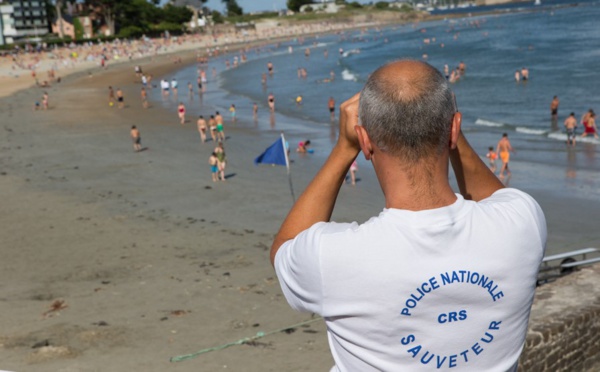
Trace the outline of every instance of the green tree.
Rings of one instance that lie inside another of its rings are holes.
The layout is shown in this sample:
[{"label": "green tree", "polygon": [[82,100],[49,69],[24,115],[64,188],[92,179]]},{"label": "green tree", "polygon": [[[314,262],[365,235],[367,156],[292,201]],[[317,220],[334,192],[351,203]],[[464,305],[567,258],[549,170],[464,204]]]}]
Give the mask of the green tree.
[{"label": "green tree", "polygon": [[211,14],[212,16],[212,21],[216,24],[220,24],[224,23],[224,19],[222,14],[219,12],[215,10],[213,10]]},{"label": "green tree", "polygon": [[347,4],[347,8],[350,9],[360,9],[364,7],[359,3],[357,1],[353,1],[353,2]]},{"label": "green tree", "polygon": [[238,16],[243,15],[243,10],[238,4],[236,0],[222,0],[222,1],[226,6],[227,17]]},{"label": "green tree", "polygon": [[304,5],[311,4],[312,2],[312,0],[287,0],[287,2],[286,4],[288,9],[295,12],[298,12],[301,6]]},{"label": "green tree", "polygon": [[389,9],[389,3],[386,1],[379,1],[375,3],[375,8],[378,9],[382,10]]},{"label": "green tree", "polygon": [[80,40],[84,38],[84,30],[83,26],[80,21],[79,18],[75,17],[73,19],[74,32],[75,36],[75,40]]}]

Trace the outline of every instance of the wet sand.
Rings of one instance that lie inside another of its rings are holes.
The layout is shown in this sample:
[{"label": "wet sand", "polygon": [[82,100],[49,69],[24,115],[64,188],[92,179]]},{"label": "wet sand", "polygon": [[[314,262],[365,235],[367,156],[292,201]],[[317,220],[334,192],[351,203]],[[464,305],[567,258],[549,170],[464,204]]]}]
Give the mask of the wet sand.
[{"label": "wet sand", "polygon": [[[249,118],[241,118],[237,125],[227,124],[228,181],[212,183],[207,159],[215,143],[201,144],[194,122],[180,126],[175,111],[156,107],[142,109],[132,63],[125,63],[100,73],[72,75],[50,89],[50,111],[32,111],[32,104],[42,93],[37,87],[0,99],[0,186],[3,196],[0,212],[2,255],[0,266],[0,369],[16,371],[196,371],[200,370],[269,371],[303,371],[328,370],[332,365],[323,322],[319,321],[266,337],[252,343],[211,352],[184,362],[170,363],[168,358],[227,343],[313,319],[310,314],[294,313],[284,300],[267,256],[271,240],[292,203],[285,167],[255,167],[251,160],[272,142],[278,131],[269,131],[268,119],[263,112],[256,127]],[[549,252],[600,245],[594,218],[599,204],[529,189],[545,210],[549,227]],[[357,187],[343,186],[333,219],[363,221],[383,209],[383,199],[372,170],[362,166]],[[321,165],[310,157],[293,154],[293,179],[297,196]],[[144,69],[157,79],[177,68],[167,56],[144,64]],[[107,85],[124,89],[126,108],[122,110],[107,105]],[[129,136],[130,125],[138,125],[146,151],[134,153]],[[312,138],[310,129],[305,129],[306,138]]]}]

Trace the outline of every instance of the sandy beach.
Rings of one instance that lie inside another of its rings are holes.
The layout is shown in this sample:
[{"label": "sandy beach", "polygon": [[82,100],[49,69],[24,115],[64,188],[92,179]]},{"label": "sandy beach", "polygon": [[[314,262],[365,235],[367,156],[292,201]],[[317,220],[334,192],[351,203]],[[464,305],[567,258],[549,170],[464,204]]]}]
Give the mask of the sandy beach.
[{"label": "sandy beach", "polygon": [[[269,131],[268,114],[262,113],[256,126],[249,117],[240,117],[238,124],[227,126],[227,182],[212,183],[207,159],[215,143],[201,143],[193,118],[181,127],[174,111],[158,105],[143,110],[133,68],[138,62],[157,80],[181,67],[167,54],[113,65],[107,70],[83,68],[49,88],[50,110],[32,110],[44,91],[37,87],[16,91],[0,99],[0,186],[3,196],[0,212],[2,255],[0,270],[0,369],[12,371],[311,371],[328,370],[332,365],[323,321],[289,309],[267,258],[272,239],[292,203],[285,167],[254,166],[251,160],[272,142],[278,131]],[[538,190],[529,190],[546,212],[549,235],[547,254],[590,246],[600,246],[595,220],[600,203]],[[342,187],[333,219],[340,221],[364,221],[383,209],[383,199],[372,169],[362,167],[358,187]],[[293,180],[297,196],[321,166],[319,162],[293,154]],[[172,364],[170,358],[286,328],[252,342],[202,354],[197,358]],[[123,88],[126,107],[121,110],[107,105],[108,85]],[[139,127],[145,152],[134,153],[128,133],[132,125]],[[181,53],[184,65],[195,60],[196,49]],[[213,104],[207,96],[196,109],[208,113]],[[309,127],[300,130],[305,138],[315,138]],[[292,325],[313,321],[301,327]]]}]

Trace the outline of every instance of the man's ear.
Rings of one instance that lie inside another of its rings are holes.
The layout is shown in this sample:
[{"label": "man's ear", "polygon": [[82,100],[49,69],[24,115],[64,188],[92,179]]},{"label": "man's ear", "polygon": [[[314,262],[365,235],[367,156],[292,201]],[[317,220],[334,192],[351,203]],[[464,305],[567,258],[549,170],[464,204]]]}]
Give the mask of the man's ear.
[{"label": "man's ear", "polygon": [[450,139],[449,143],[450,149],[454,149],[456,148],[458,139],[460,135],[461,129],[462,119],[462,115],[460,112],[456,112],[453,117],[451,125]]},{"label": "man's ear", "polygon": [[364,155],[366,160],[371,160],[371,156],[373,152],[371,141],[366,131],[363,126],[357,125],[354,127],[357,134],[359,144],[362,151]]}]

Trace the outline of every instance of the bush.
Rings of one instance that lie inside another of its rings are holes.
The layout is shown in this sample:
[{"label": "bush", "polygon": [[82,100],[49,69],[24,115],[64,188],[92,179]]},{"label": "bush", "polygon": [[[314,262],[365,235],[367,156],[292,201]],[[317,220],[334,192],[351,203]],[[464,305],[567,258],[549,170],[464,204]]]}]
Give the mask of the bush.
[{"label": "bush", "polygon": [[215,24],[220,24],[224,23],[224,19],[223,15],[219,12],[215,10],[215,11],[212,12],[212,19]]},{"label": "bush", "polygon": [[382,10],[389,9],[389,3],[385,1],[380,1],[375,3],[375,8],[378,9]]},{"label": "bush", "polygon": [[121,29],[117,37],[124,38],[138,37],[144,34],[144,30],[142,28],[135,26],[128,26]]}]

